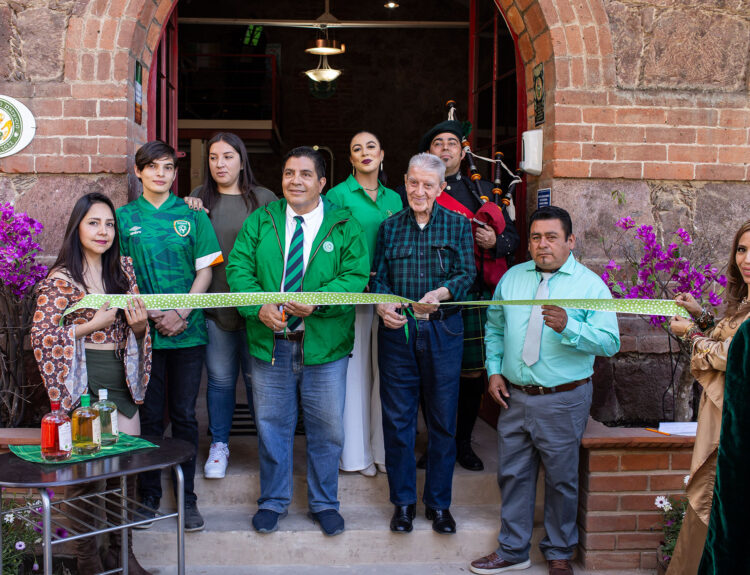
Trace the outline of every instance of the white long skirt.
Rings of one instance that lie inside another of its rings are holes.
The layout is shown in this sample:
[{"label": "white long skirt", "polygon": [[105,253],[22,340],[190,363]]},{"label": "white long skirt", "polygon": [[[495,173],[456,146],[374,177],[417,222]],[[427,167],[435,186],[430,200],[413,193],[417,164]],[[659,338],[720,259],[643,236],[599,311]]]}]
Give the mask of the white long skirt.
[{"label": "white long skirt", "polygon": [[385,460],[382,425],[382,417],[379,390],[379,374],[377,366],[377,317],[374,313],[374,306],[358,305],[356,309],[355,332],[353,352],[348,364],[344,414],[343,418],[345,439],[339,469],[346,471],[357,471],[365,469],[374,463],[384,464]]}]

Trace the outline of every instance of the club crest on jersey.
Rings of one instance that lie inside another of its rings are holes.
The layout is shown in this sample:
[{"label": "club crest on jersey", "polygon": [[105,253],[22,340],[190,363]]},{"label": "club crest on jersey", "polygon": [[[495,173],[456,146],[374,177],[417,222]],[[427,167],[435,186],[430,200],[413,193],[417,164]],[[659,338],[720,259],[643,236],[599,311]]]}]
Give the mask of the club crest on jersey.
[{"label": "club crest on jersey", "polygon": [[186,237],[190,232],[191,226],[189,221],[185,220],[175,220],[173,226],[177,234],[182,237]]}]

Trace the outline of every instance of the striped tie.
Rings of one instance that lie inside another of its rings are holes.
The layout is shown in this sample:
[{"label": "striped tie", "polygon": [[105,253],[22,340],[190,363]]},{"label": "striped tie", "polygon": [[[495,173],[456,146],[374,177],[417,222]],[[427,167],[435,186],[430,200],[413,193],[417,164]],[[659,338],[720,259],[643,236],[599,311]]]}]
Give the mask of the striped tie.
[{"label": "striped tie", "polygon": [[[295,216],[296,225],[289,248],[285,273],[284,288],[284,292],[297,292],[301,291],[304,272],[303,245],[304,241],[304,233],[302,227],[304,221],[302,216]],[[290,316],[287,322],[287,329],[293,331],[301,324],[302,319],[298,317]]]}]

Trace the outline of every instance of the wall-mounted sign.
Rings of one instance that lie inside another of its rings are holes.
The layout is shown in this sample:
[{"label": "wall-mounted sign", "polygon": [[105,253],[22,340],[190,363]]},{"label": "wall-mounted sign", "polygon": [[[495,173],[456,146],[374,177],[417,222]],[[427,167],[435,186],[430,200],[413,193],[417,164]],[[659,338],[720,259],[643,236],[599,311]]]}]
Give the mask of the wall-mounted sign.
[{"label": "wall-mounted sign", "polygon": [[140,125],[142,122],[142,67],[140,62],[136,60],[135,68],[134,91],[134,99],[135,103],[134,118],[135,123]]},{"label": "wall-mounted sign", "polygon": [[544,107],[545,105],[544,77],[543,62],[534,67],[533,71],[534,103],[535,117],[535,126],[538,126],[544,123],[545,117]]},{"label": "wall-mounted sign", "polygon": [[27,146],[34,137],[36,129],[36,122],[32,113],[25,105],[11,97],[0,95],[0,158],[17,153]]},{"label": "wall-mounted sign", "polygon": [[537,193],[537,209],[544,207],[551,206],[551,188],[545,188],[543,189],[539,189]]}]

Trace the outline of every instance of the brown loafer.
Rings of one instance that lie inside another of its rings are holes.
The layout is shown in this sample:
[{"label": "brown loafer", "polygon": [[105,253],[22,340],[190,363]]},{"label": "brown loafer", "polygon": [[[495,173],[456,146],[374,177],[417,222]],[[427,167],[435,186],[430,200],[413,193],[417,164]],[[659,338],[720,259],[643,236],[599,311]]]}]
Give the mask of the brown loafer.
[{"label": "brown loafer", "polygon": [[569,560],[565,559],[559,559],[555,560],[548,560],[548,571],[549,575],[574,575],[574,572]]},{"label": "brown loafer", "polygon": [[495,575],[511,571],[528,569],[531,565],[530,559],[520,562],[509,562],[494,552],[489,555],[480,558],[474,561],[470,565],[471,572],[481,575]]}]

